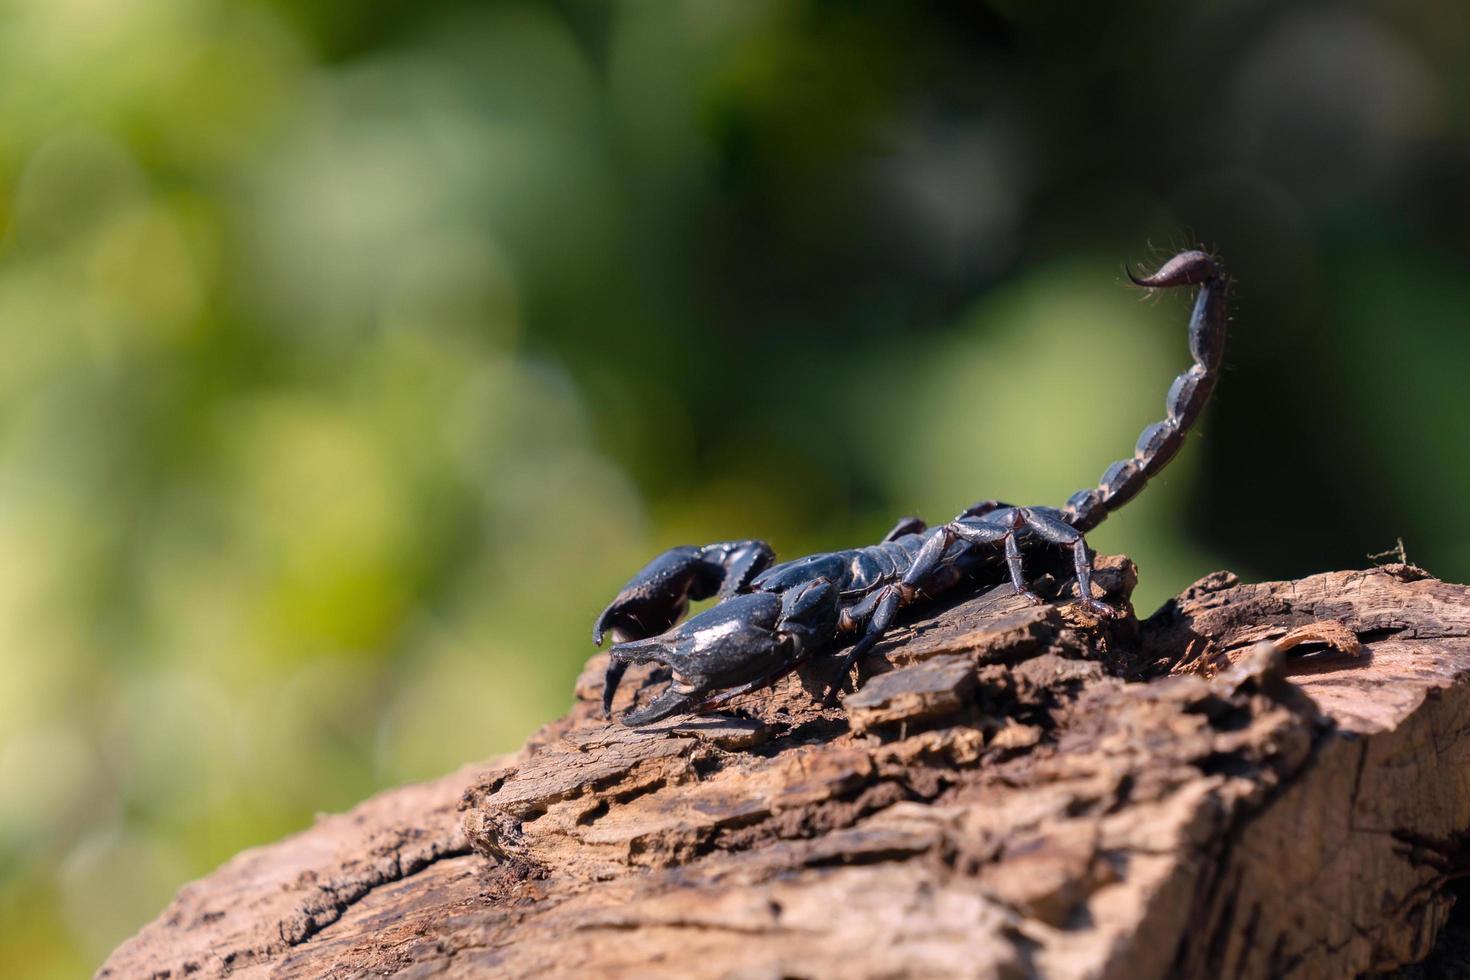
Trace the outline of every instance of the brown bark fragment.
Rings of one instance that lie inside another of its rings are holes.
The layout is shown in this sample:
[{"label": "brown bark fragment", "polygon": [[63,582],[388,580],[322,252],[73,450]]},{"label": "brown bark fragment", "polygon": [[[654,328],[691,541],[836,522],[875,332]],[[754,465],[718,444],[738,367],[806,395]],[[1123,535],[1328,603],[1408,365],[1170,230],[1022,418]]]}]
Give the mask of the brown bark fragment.
[{"label": "brown bark fragment", "polygon": [[[998,588],[899,630],[865,664],[866,683],[839,708],[822,707],[823,664],[735,702],[732,712],[629,730],[602,721],[597,705],[605,656],[588,662],[573,710],[501,764],[390,792],[284,842],[247,853],[184,891],[163,916],[114,953],[103,975],[436,976],[1340,976],[1395,967],[1426,957],[1452,906],[1451,885],[1470,865],[1470,591],[1404,565],[1248,586],[1223,573],[1200,581],[1146,622],[1099,623],[1069,606],[1028,607]],[[1111,558],[1097,577],[1116,603],[1132,589],[1132,565]],[[629,672],[617,708],[649,696],[651,670]]]}]

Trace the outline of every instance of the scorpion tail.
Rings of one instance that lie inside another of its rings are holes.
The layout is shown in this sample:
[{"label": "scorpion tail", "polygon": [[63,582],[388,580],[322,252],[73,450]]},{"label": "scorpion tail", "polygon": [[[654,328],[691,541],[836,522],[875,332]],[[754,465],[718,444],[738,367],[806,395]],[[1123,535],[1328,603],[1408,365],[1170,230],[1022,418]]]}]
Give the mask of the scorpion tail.
[{"label": "scorpion tail", "polygon": [[1198,419],[1216,383],[1226,336],[1226,296],[1228,281],[1215,260],[1204,251],[1186,251],[1171,258],[1151,275],[1127,274],[1135,285],[1148,289],[1200,286],[1189,323],[1189,346],[1195,363],[1175,379],[1166,396],[1166,418],[1144,429],[1131,458],[1114,462],[1105,470],[1096,487],[1077,491],[1062,509],[1063,519],[1083,534],[1100,524],[1107,515],[1132,499],[1153,475],[1157,474],[1181,448],[1189,428]]}]

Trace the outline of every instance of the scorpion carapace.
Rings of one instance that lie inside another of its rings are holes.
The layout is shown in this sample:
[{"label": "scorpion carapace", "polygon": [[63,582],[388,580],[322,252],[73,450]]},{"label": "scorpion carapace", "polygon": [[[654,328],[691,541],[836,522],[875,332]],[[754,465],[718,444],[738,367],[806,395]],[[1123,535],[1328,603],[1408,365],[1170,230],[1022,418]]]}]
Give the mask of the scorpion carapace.
[{"label": "scorpion carapace", "polygon": [[[1166,418],[1144,429],[1131,457],[1109,465],[1095,487],[1078,491],[1061,507],[1018,507],[996,501],[981,502],[940,527],[929,528],[917,518],[905,518],[877,545],[809,556],[773,565],[774,550],[759,540],[670,549],[639,571],[595,621],[593,639],[614,638],[602,702],[606,712],[628,665],[651,662],[668,666],[672,676],[668,687],[647,705],[622,715],[622,723],[637,727],[687,710],[705,710],[773,682],[812,654],[856,635],[838,673],[839,685],[854,663],[876,644],[902,607],[955,590],[1000,549],[1015,593],[1037,604],[1043,601],[1028,589],[1023,572],[1023,548],[1035,542],[1071,549],[1080,606],[1102,618],[1119,615],[1093,595],[1091,555],[1083,536],[1130,499],[1175,456],[1215,386],[1226,334],[1226,278],[1214,259],[1203,251],[1186,251],[1171,258],[1151,275],[1128,277],[1143,289],[1199,286],[1188,327],[1193,365],[1175,379],[1166,396]],[[690,601],[717,596],[720,602],[678,626]]]}]

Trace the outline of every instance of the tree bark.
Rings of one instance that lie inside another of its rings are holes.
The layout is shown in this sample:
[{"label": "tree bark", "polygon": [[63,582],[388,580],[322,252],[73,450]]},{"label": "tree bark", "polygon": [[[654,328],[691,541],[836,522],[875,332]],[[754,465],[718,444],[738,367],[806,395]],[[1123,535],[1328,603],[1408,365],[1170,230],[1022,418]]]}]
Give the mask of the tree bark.
[{"label": "tree bark", "polygon": [[[1406,564],[1249,586],[1222,572],[1198,582],[1148,620],[1101,623],[1068,605],[1026,606],[1000,587],[904,626],[866,660],[863,686],[836,709],[817,703],[832,658],[736,702],[732,711],[631,730],[602,720],[598,703],[605,654],[590,660],[569,714],[535,734],[517,754],[428,783],[390,791],[285,841],[247,852],[182,891],[162,916],[114,952],[99,976],[622,976],[1333,977],[1394,970],[1429,956],[1454,904],[1454,883],[1470,865],[1470,592]],[[1098,584],[1124,605],[1135,577],[1126,559],[1101,559]],[[616,707],[647,698],[658,678],[631,671]],[[1467,934],[1454,929],[1431,961],[1451,971]],[[1435,976],[1432,964],[1402,975]]]}]

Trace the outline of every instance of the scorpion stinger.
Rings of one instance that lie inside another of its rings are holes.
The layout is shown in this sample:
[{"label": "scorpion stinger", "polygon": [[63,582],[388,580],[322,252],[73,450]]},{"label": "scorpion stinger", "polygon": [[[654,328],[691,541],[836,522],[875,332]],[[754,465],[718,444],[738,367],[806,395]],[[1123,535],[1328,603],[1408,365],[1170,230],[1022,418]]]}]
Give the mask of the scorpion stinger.
[{"label": "scorpion stinger", "polygon": [[[670,550],[640,571],[597,621],[594,639],[611,630],[623,642],[613,648],[603,702],[607,707],[629,663],[655,661],[670,666],[674,676],[669,688],[650,705],[622,717],[625,724],[641,725],[680,711],[708,707],[771,682],[821,646],[856,636],[831,692],[834,697],[850,667],[879,641],[902,607],[950,591],[993,563],[999,546],[1014,593],[1032,602],[1043,602],[1025,584],[1022,546],[1036,541],[1071,550],[1080,606],[1105,619],[1119,614],[1092,594],[1092,557],[1083,536],[1138,493],[1182,447],[1188,428],[1198,419],[1217,380],[1225,340],[1227,280],[1214,259],[1200,250],[1174,256],[1151,275],[1128,275],[1134,284],[1147,289],[1199,286],[1188,327],[1193,366],[1176,378],[1166,397],[1166,418],[1144,430],[1131,457],[1108,466],[1097,485],[1074,494],[1063,507],[1017,507],[991,500],[975,505],[947,524],[928,529],[917,517],[901,520],[879,544],[801,558],[767,568],[774,556],[767,545],[754,541]],[[659,637],[682,616],[690,598],[705,598],[719,590],[721,603]]]}]

